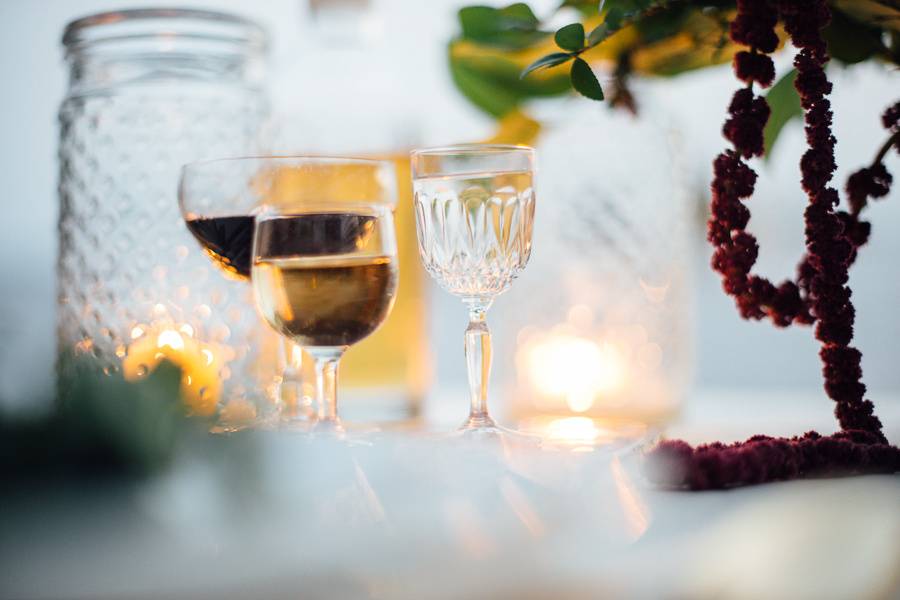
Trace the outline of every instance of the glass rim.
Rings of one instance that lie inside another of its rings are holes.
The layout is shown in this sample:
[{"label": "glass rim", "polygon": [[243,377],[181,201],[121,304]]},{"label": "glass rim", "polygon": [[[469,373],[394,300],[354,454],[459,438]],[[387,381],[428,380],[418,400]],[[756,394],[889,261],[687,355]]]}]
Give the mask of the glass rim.
[{"label": "glass rim", "polygon": [[[385,213],[393,212],[394,206],[383,202],[359,200],[351,201],[330,201],[324,200],[304,204],[302,207],[288,206],[282,206],[265,202],[260,204],[257,211],[252,214],[254,221],[260,221],[289,218],[298,216],[342,214],[368,214],[379,216]],[[336,205],[341,210],[335,210]]]},{"label": "glass rim", "polygon": [[302,162],[319,163],[325,165],[331,164],[338,165],[369,165],[392,166],[391,161],[381,159],[350,156],[303,154],[293,155],[287,154],[285,155],[253,155],[204,159],[185,163],[181,168],[182,172],[205,166],[214,166],[240,162],[248,163],[253,162],[274,162],[279,163]]},{"label": "glass rim", "polygon": [[534,148],[523,144],[485,144],[471,143],[469,144],[460,144],[413,149],[410,153],[410,157],[425,156],[464,155],[491,154],[501,154],[505,153],[514,154],[520,153],[534,156],[535,151]]},{"label": "glass rim", "polygon": [[[249,155],[196,160],[182,165],[179,175],[178,186],[178,205],[183,216],[190,211],[186,203],[186,189],[193,185],[196,180],[211,176],[215,177],[220,171],[214,170],[233,165],[250,165],[252,169],[270,165],[274,167],[295,165],[300,167],[310,165],[322,167],[361,166],[371,168],[371,173],[377,180],[389,199],[371,200],[357,200],[358,205],[369,205],[384,204],[394,210],[397,206],[395,168],[391,161],[382,159],[335,155],[299,154],[294,155]],[[327,206],[332,201],[320,201],[306,206],[320,205]]]},{"label": "glass rim", "polygon": [[[204,9],[184,8],[134,8],[99,12],[72,20],[66,25],[62,38],[62,44],[68,48],[88,44],[105,42],[135,40],[156,38],[160,36],[160,31],[134,32],[126,33],[103,30],[127,23],[180,20],[197,23],[198,27],[196,32],[186,28],[166,33],[167,35],[188,39],[214,40],[242,44],[264,50],[267,46],[268,35],[265,28],[254,20],[228,12]],[[233,31],[203,31],[199,28],[204,24],[210,26],[230,27]]]}]

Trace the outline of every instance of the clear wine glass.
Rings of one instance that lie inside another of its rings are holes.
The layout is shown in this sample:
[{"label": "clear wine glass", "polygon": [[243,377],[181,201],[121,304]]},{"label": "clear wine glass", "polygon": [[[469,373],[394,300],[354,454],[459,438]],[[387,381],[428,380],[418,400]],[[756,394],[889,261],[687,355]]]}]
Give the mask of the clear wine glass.
[{"label": "clear wine glass", "polygon": [[[179,209],[188,229],[225,278],[249,284],[247,290],[250,295],[251,260],[254,217],[271,198],[280,166],[286,159],[256,158],[225,158],[190,163],[182,167],[178,195]],[[277,344],[274,350],[278,361],[278,373],[268,394],[279,404],[279,420],[297,425],[308,423],[316,417],[309,382],[304,382],[303,372],[306,367],[299,347],[289,342]]]},{"label": "clear wine glass", "polygon": [[530,256],[535,202],[533,187],[534,150],[523,146],[489,145],[463,145],[450,147],[415,150],[411,153],[414,200],[420,254],[427,272],[446,290],[462,299],[469,311],[469,323],[465,333],[465,348],[470,396],[470,415],[460,430],[463,434],[485,437],[520,435],[497,425],[489,414],[487,401],[492,349],[486,314],[495,297],[505,291],[526,265]]},{"label": "clear wine glass", "polygon": [[318,417],[313,430],[328,432],[344,432],[338,416],[336,393],[339,361],[348,348],[373,333],[385,320],[392,309],[398,285],[397,245],[393,213],[396,195],[396,181],[392,164],[385,161],[343,158],[297,157],[277,160],[277,177],[272,181],[259,183],[269,190],[265,210],[255,217],[251,269],[251,276],[257,307],[268,324],[277,332],[302,347],[314,360]]}]

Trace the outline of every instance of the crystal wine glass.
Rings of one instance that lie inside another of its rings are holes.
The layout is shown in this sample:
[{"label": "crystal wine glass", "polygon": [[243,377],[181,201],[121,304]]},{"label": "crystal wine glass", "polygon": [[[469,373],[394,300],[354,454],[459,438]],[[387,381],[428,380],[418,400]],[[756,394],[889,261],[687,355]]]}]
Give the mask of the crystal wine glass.
[{"label": "crystal wine glass", "polygon": [[280,194],[277,183],[272,186],[264,211],[256,216],[251,259],[251,276],[257,307],[266,321],[275,331],[301,346],[314,360],[319,415],[314,427],[315,431],[342,432],[343,428],[337,414],[336,395],[338,363],[347,349],[373,333],[387,317],[393,305],[398,285],[397,247],[393,211],[396,198],[394,169],[390,162],[347,158],[297,157],[280,170],[279,180],[284,180],[284,168],[292,170],[290,179],[310,184],[290,187],[291,193]]},{"label": "crystal wine glass", "polygon": [[535,202],[533,187],[534,150],[523,146],[487,145],[462,145],[450,147],[416,150],[411,153],[414,200],[420,254],[427,272],[446,290],[462,299],[469,311],[469,323],[465,333],[465,347],[471,403],[469,417],[460,430],[463,434],[483,436],[505,436],[515,433],[498,426],[488,413],[487,399],[491,362],[491,337],[485,316],[495,297],[506,290],[526,265],[530,256]]}]

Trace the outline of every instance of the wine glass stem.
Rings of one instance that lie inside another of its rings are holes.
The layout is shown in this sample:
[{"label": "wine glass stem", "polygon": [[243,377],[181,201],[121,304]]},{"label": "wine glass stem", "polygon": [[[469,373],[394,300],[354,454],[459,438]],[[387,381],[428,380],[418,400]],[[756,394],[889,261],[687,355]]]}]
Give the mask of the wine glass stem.
[{"label": "wine glass stem", "polygon": [[337,413],[337,400],[336,396],[338,364],[345,348],[307,348],[307,352],[313,357],[315,364],[317,403],[319,412],[318,419],[320,423],[339,424]]},{"label": "wine glass stem", "polygon": [[302,352],[299,346],[287,339],[281,339],[278,345],[278,359],[282,367],[277,392],[277,401],[281,404],[282,418],[290,420],[309,418],[311,410],[310,399],[304,398]]},{"label": "wine glass stem", "polygon": [[469,306],[469,323],[465,333],[465,350],[471,403],[469,419],[464,427],[489,427],[495,425],[488,413],[487,398],[492,359],[491,336],[486,319],[486,314],[491,302],[479,299],[465,300]]}]

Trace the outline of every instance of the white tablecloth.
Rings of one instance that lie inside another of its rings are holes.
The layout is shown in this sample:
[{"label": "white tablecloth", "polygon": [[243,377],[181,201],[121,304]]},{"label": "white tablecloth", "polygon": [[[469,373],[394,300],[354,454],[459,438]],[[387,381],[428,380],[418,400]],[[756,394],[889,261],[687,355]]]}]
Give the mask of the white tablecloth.
[{"label": "white tablecloth", "polygon": [[[900,476],[874,476],[779,483],[724,492],[693,493],[656,490],[641,478],[638,453],[616,453],[604,448],[591,452],[461,447],[424,436],[385,434],[361,445],[309,440],[297,435],[261,433],[217,443],[212,459],[208,448],[186,448],[171,471],[142,485],[90,485],[5,494],[8,501],[0,519],[0,598],[720,598],[900,598]],[[741,439],[755,433],[791,435],[816,427],[823,433],[834,428],[827,401],[814,395],[778,394],[743,395],[723,392],[698,395],[670,433],[694,442]],[[894,442],[900,437],[900,402],[879,398],[879,411]]]}]

